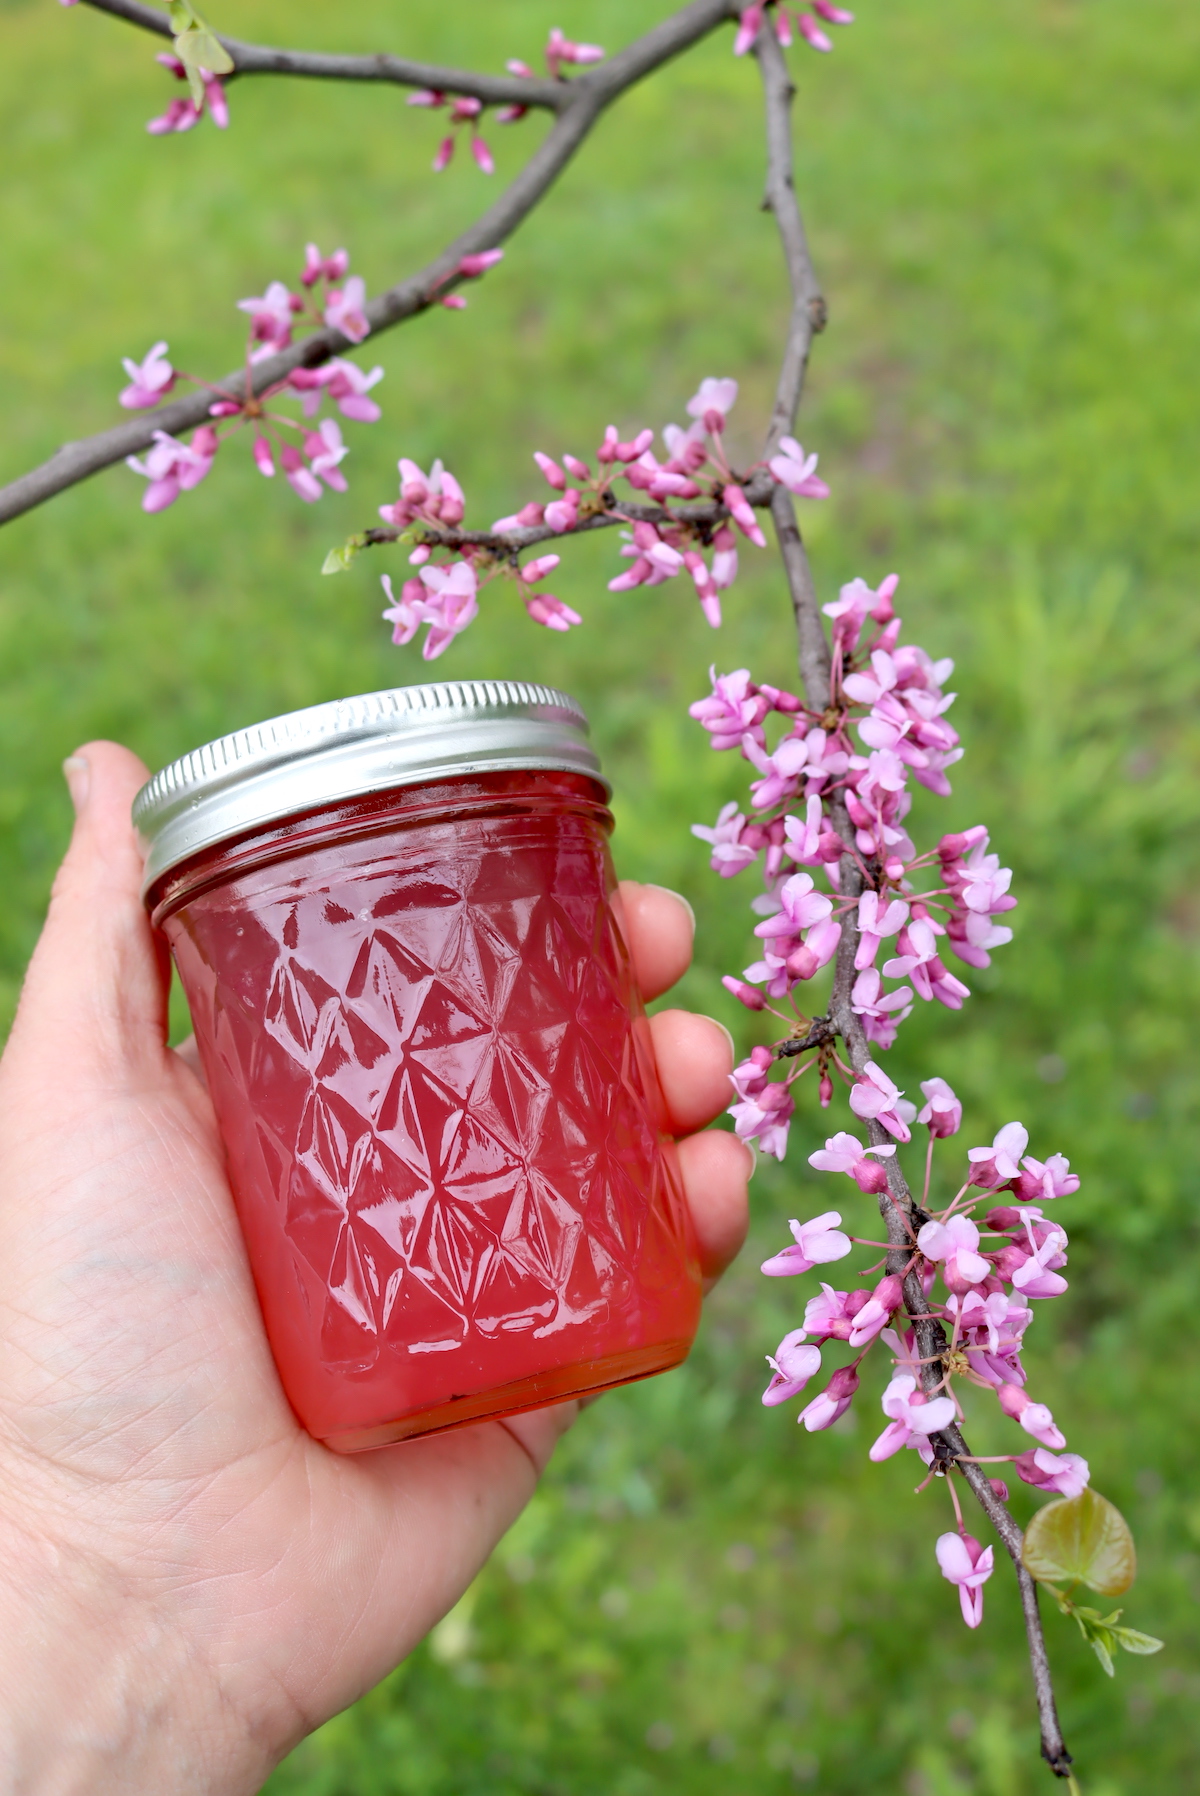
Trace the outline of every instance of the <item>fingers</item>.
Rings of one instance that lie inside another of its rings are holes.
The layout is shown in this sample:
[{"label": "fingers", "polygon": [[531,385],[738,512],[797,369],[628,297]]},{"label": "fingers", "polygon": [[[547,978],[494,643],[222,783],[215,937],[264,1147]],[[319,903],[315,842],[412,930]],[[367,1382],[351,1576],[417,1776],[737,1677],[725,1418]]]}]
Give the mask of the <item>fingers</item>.
[{"label": "fingers", "polygon": [[670,1130],[677,1135],[688,1134],[711,1121],[733,1101],[729,1078],[733,1065],[733,1043],[728,1031],[712,1018],[673,1008],[649,1019],[650,1034]]},{"label": "fingers", "polygon": [[54,1064],[63,1078],[97,1078],[106,1084],[128,1070],[130,1055],[160,1056],[166,1025],[167,968],[158,951],[139,894],[143,861],[129,816],[132,800],[148,772],[130,751],[112,743],[94,741],[72,755],[65,767],[77,813],[71,844],[54,882],[48,917],[30,966],[11,1042],[19,1056],[32,1051],[39,1064]]},{"label": "fingers", "polygon": [[738,1254],[748,1229],[748,1182],[753,1162],[752,1151],[730,1131],[708,1130],[678,1142],[678,1154],[685,1195],[695,1226],[702,1273],[708,1283],[714,1282]]},{"label": "fingers", "polygon": [[677,981],[690,964],[695,923],[691,906],[679,895],[663,887],[623,880],[618,887],[617,909],[621,919],[635,974],[644,999],[648,1001],[658,996]]}]

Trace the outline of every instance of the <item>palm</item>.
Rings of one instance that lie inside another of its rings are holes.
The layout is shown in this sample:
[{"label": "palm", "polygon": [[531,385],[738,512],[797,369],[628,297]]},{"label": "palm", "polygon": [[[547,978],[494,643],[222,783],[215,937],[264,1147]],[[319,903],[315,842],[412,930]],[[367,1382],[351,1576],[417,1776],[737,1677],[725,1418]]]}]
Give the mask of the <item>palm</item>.
[{"label": "palm", "polygon": [[[208,1093],[181,1056],[164,1048],[164,975],[136,896],[138,859],[127,821],[129,800],[144,771],[125,751],[94,745],[92,788],[0,1074],[0,1232],[0,1424],[7,1438],[9,1470],[0,1503],[49,1530],[54,1541],[113,1567],[195,1650],[277,1754],[384,1674],[459,1594],[526,1499],[573,1405],[346,1459],[332,1455],[298,1428],[273,1369],[232,1205]],[[709,1119],[723,1101],[728,1052],[712,1024],[674,1012],[655,1020],[667,1099],[681,1133]],[[684,1178],[699,1188],[692,1205],[714,1270],[737,1243],[745,1170],[740,1146],[722,1134],[684,1143]],[[635,887],[629,912],[635,959],[652,993],[678,975],[686,958],[682,913],[672,900]]]}]

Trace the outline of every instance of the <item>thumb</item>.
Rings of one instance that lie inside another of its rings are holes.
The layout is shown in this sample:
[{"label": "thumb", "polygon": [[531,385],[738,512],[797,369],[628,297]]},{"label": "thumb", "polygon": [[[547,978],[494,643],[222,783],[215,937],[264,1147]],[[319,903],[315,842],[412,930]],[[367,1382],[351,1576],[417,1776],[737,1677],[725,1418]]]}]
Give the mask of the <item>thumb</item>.
[{"label": "thumb", "polygon": [[112,1085],[140,1066],[158,1068],[165,1041],[169,967],[164,945],[157,945],[139,894],[144,861],[129,816],[133,797],[149,775],[143,764],[129,749],[101,740],[81,747],[63,766],[77,814],[70,847],[54,881],[47,920],[29,966],[8,1051],[18,1062],[31,1055],[36,1066],[53,1065],[62,1079]]}]

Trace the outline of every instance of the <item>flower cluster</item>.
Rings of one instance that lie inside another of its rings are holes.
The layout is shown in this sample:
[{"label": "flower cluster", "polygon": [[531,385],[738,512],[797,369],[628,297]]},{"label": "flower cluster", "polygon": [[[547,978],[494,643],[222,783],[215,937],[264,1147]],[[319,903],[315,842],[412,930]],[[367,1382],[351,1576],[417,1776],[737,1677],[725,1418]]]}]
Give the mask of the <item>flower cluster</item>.
[{"label": "flower cluster", "polygon": [[[768,1362],[773,1373],[762,1400],[772,1406],[800,1395],[822,1367],[823,1347],[844,1342],[854,1356],[801,1411],[798,1419],[812,1433],[829,1427],[847,1411],[859,1386],[861,1362],[878,1339],[892,1355],[892,1374],[881,1399],[885,1425],[868,1452],[877,1463],[911,1448],[935,1476],[965,1457],[939,1438],[963,1419],[959,1391],[964,1383],[994,1393],[1000,1408],[1035,1444],[1029,1449],[974,1463],[1011,1464],[1024,1483],[1064,1497],[1077,1496],[1090,1481],[1086,1460],[1071,1452],[1049,1409],[1028,1393],[1020,1353],[1034,1303],[1065,1292],[1066,1232],[1042,1209],[1043,1202],[1075,1192],[1080,1183],[1061,1154],[1041,1162],[1025,1152],[1029,1137],[1020,1122],[1001,1128],[991,1145],[968,1150],[966,1178],[950,1203],[923,1223],[912,1238],[902,1272],[888,1272],[873,1285],[844,1292],[825,1282],[805,1307],[803,1326],[788,1333]],[[849,1256],[855,1244],[877,1245],[842,1232],[840,1211],[830,1211],[791,1227],[795,1241],[762,1265],[772,1278],[805,1273]],[[964,1620],[973,1628],[983,1619],[982,1587],[992,1569],[992,1553],[965,1531],[955,1498],[958,1528],[937,1540],[937,1559],[944,1576],[958,1586]],[[887,1182],[882,1163],[896,1154],[894,1145],[868,1147],[844,1131],[809,1156],[817,1171],[843,1173],[866,1193],[878,1194]],[[906,1315],[902,1280],[914,1273],[948,1339],[938,1384],[927,1387],[914,1331]],[[930,1131],[923,1210],[927,1215],[933,1144],[961,1127],[961,1106],[947,1082],[934,1077],[921,1085],[926,1101],[918,1119]],[[883,1112],[872,1101],[854,1107],[910,1139],[896,1092]],[[785,1088],[775,1083],[758,1096],[768,1107]],[[985,1200],[993,1204],[979,1222],[973,1214]],[[1002,1481],[994,1480],[998,1496],[1008,1497]]]},{"label": "flower cluster", "polygon": [[743,55],[749,50],[768,15],[779,43],[786,48],[791,46],[793,21],[797,32],[812,49],[827,53],[833,50],[833,42],[818,22],[818,18],[826,23],[841,26],[853,24],[855,14],[829,0],[812,0],[813,12],[799,11],[784,4],[784,0],[754,0],[753,4],[741,9],[734,47],[734,55]]},{"label": "flower cluster", "polygon": [[[529,616],[545,626],[562,631],[582,620],[565,602],[536,587],[560,562],[556,554],[541,554],[521,566],[522,551],[599,523],[626,524],[620,554],[630,564],[608,584],[616,592],[655,586],[679,575],[689,576],[705,618],[714,628],[721,624],[721,594],[737,578],[739,534],[759,547],[766,544],[745,488],[763,472],[801,496],[824,499],[829,489],[815,472],[817,459],[788,437],[770,460],[738,473],[731,468],[724,447],[725,421],[737,398],[737,381],[707,377],[687,404],[688,426],[668,424],[662,432],[663,458],[653,452],[654,434],[648,427],[624,441],[614,425],[608,426],[590,464],[569,452],[556,459],[538,450],[533,457],[551,493],[494,522],[489,532],[459,531],[464,512],[462,489],[439,461],[428,475],[407,458],[401,459],[399,499],[378,508],[381,518],[415,544],[408,559],[420,572],[407,581],[398,602],[387,577],[383,579],[396,643],[408,643],[423,622],[432,625],[422,651],[428,659],[440,654],[476,614],[475,594],[488,579],[505,572],[516,578]],[[453,617],[439,598],[443,591],[455,595]],[[629,495],[617,494],[616,483],[624,482]]]},{"label": "flower cluster", "polygon": [[[411,106],[435,110],[448,109],[449,131],[440,142],[432,163],[435,173],[444,170],[453,158],[457,130],[465,129],[469,132],[471,154],[478,167],[487,175],[494,173],[494,162],[490,149],[480,133],[479,122],[484,110],[484,102],[470,95],[453,96],[441,89],[417,89],[406,101]],[[562,79],[563,66],[581,66],[602,61],[606,52],[599,46],[570,40],[556,27],[551,30],[543,53],[551,78]],[[520,104],[510,104],[496,109],[495,122],[502,125],[514,123],[525,117],[530,108]],[[508,72],[520,77],[533,78],[535,72],[523,61],[511,58],[507,64]]]},{"label": "flower cluster", "polygon": [[[713,826],[695,825],[692,832],[711,845],[713,870],[728,878],[761,864],[766,891],[752,901],[763,957],[724,983],[749,1009],[773,1011],[795,1041],[805,1039],[812,1023],[795,1002],[797,990],[833,959],[848,928],[856,935],[851,1004],[874,1051],[887,1051],[917,999],[959,1009],[970,989],[944,962],[944,950],[971,967],[987,967],[992,949],[1011,940],[1011,929],[996,920],[1013,907],[1009,869],[1001,868],[982,826],[943,837],[934,850],[919,855],[907,831],[912,780],[941,796],[950,792],[947,770],[961,755],[958,737],[944,716],[955,696],[942,690],[953,667],[900,640],[901,622],[892,605],[899,579],[891,574],[875,590],[856,578],[823,610],[832,620],[833,646],[829,703],[818,713],[790,692],[753,682],[747,669],[712,677],[712,694],[690,706],[716,750],[738,749],[753,771],[747,808],[727,804]],[[850,1083],[850,1107],[905,1141],[910,1119],[891,1080],[874,1061],[856,1076],[822,1037],[807,1060],[793,1052],[787,1087],[815,1064],[819,1070],[823,1105],[832,1097],[831,1067]],[[735,1074],[737,1132],[783,1157],[790,1104],[774,1095],[747,1109],[747,1081],[766,1076],[748,1060]],[[863,889],[842,895],[843,863],[849,859]],[[781,999],[792,1002],[791,1015],[774,1008]],[[782,478],[778,457],[769,465]]]},{"label": "flower cluster", "polygon": [[[141,504],[147,513],[163,510],[206,477],[224,438],[248,424],[254,429],[253,459],[260,473],[271,478],[280,469],[291,488],[308,503],[320,498],[325,487],[345,492],[347,483],[339,465],[349,451],[334,417],[317,418],[326,399],[348,420],[375,423],[382,414],[370,391],[384,377],[381,366],[368,371],[337,355],[314,368],[298,368],[257,395],[240,397],[223,388],[181,373],[168,359],[168,342],[160,340],[139,363],[126,358],[124,364],[129,383],[118,396],[121,406],[135,411],[158,405],[182,378],[209,388],[213,396],[208,415],[217,422],[200,426],[186,443],[159,429],[145,458],[128,457],[128,466],[148,482]],[[247,394],[254,364],[290,346],[298,327],[334,327],[355,344],[369,334],[362,277],[348,275],[349,258],[344,248],[324,257],[315,244],[308,244],[299,293],[274,280],[261,295],[237,302],[251,322],[246,349]],[[301,399],[300,418],[273,409],[268,402],[284,393]]]}]

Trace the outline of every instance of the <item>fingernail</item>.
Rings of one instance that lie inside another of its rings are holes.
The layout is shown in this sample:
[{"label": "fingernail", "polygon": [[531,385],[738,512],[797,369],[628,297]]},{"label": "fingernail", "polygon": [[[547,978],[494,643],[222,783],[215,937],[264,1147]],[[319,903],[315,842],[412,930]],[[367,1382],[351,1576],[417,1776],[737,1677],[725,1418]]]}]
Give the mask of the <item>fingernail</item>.
[{"label": "fingernail", "polygon": [[666,893],[677,901],[686,909],[691,923],[693,935],[695,934],[696,922],[695,911],[689,900],[680,893],[672,889],[653,882],[647,882],[650,888]]},{"label": "fingernail", "polygon": [[750,1162],[750,1166],[748,1174],[748,1179],[752,1179],[756,1173],[759,1159],[758,1153],[751,1143],[743,1140],[742,1144],[748,1154]]},{"label": "fingernail", "polygon": [[736,1050],[734,1040],[728,1027],[722,1021],[707,1015],[705,1019],[714,1024],[724,1036],[729,1046],[731,1061],[736,1058]]},{"label": "fingernail", "polygon": [[90,765],[86,757],[79,755],[71,755],[63,762],[62,769],[76,815],[80,814],[87,800],[90,784]]}]

